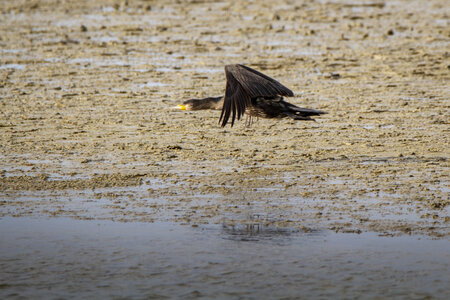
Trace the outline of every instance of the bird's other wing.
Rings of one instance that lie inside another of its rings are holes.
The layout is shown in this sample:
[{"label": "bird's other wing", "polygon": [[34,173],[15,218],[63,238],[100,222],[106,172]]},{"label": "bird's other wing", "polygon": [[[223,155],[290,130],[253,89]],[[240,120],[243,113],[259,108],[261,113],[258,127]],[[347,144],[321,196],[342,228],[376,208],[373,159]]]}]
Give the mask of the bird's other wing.
[{"label": "bird's other wing", "polygon": [[294,95],[292,91],[277,81],[255,70],[243,65],[236,64],[225,66],[226,81],[226,88],[223,108],[219,122],[222,122],[221,126],[224,127],[228,121],[231,114],[231,126],[233,126],[235,119],[239,119],[244,114],[246,107],[250,105],[252,98],[259,97],[288,96],[292,96]]}]

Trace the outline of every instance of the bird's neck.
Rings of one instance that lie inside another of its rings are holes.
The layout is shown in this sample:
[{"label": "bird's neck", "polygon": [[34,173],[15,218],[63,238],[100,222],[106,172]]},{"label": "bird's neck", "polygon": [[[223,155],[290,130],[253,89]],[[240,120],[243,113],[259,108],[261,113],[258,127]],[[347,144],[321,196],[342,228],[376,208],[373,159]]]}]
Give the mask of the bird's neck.
[{"label": "bird's neck", "polygon": [[217,110],[221,110],[223,105],[223,97],[221,96],[219,97],[210,97],[196,100],[196,105],[195,105],[198,110],[203,110],[210,109]]}]

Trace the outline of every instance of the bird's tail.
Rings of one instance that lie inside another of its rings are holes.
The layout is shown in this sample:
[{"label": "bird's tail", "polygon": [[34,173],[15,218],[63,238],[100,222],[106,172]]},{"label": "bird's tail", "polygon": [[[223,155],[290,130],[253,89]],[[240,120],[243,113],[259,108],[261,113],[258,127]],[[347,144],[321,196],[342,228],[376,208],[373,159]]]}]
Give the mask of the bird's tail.
[{"label": "bird's tail", "polygon": [[315,120],[310,117],[313,116],[327,114],[327,112],[319,110],[304,108],[299,107],[290,103],[288,103],[287,108],[288,108],[288,112],[286,112],[286,115],[296,120],[309,120],[313,121]]}]

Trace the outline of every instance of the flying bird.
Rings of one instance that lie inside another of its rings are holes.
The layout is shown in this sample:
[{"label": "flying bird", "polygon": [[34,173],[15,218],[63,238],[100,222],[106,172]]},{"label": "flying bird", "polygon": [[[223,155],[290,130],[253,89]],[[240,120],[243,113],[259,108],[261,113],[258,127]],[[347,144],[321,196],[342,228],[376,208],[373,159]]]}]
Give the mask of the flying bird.
[{"label": "flying bird", "polygon": [[240,64],[225,65],[226,84],[225,95],[217,97],[210,97],[202,99],[193,99],[187,100],[175,107],[184,110],[199,110],[210,109],[221,110],[219,122],[223,128],[228,122],[231,116],[231,128],[236,120],[240,120],[244,113],[251,117],[272,118],[282,118],[289,117],[296,120],[315,120],[310,117],[327,113],[326,112],[312,109],[302,108],[287,102],[283,100],[283,96],[289,97],[293,97],[294,93],[289,89],[277,81],[256,70]]}]

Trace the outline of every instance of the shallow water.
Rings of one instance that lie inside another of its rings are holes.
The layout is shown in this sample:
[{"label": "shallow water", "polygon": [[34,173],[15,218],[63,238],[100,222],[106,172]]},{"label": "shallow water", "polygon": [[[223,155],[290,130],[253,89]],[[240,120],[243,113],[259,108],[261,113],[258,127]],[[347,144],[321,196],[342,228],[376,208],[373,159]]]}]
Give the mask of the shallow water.
[{"label": "shallow water", "polygon": [[450,241],[415,236],[381,237],[373,233],[345,234],[316,230],[306,232],[259,225],[236,226],[226,225],[191,227],[162,222],[154,223],[125,223],[106,221],[83,221],[64,218],[0,218],[0,295],[1,299],[74,297],[81,298],[200,298],[280,298],[284,297],[313,298],[388,298],[405,299],[418,298],[449,299]]}]

